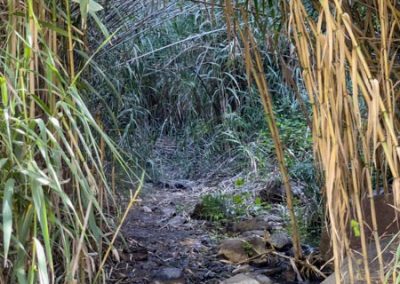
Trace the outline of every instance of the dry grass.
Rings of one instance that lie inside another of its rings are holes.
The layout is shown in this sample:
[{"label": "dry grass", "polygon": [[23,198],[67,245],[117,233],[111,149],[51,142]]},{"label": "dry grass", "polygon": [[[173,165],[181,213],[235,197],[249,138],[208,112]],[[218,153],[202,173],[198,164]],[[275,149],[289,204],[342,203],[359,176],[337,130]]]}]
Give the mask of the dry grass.
[{"label": "dry grass", "polygon": [[[325,186],[324,191],[329,216],[335,263],[336,279],[340,279],[339,268],[345,255],[349,253],[349,242],[346,228],[347,220],[354,219],[360,224],[364,224],[364,218],[360,203],[362,199],[369,198],[374,209],[374,195],[379,193],[381,185],[385,193],[393,190],[394,196],[400,196],[400,156],[398,140],[399,124],[398,107],[399,89],[396,85],[399,68],[396,64],[398,46],[395,42],[399,35],[398,9],[394,1],[367,1],[357,4],[322,1],[320,6],[318,19],[314,21],[309,17],[301,1],[292,1],[290,25],[295,42],[310,100],[313,106],[313,126],[315,151],[325,176]],[[361,229],[362,249],[367,283],[370,283],[367,255],[367,240]],[[372,208],[372,223],[377,252],[381,251],[379,237],[376,230],[376,213]],[[384,266],[380,258],[380,279],[384,283]],[[357,17],[361,12],[366,13],[366,17]],[[395,200],[394,206],[399,206],[399,200]]]},{"label": "dry grass", "polygon": [[[362,199],[369,198],[372,210],[372,228],[380,265],[380,282],[385,282],[384,263],[379,254],[381,250],[379,236],[377,232],[376,215],[373,196],[377,194],[393,192],[395,198],[393,206],[400,208],[400,161],[399,132],[400,120],[398,103],[400,93],[398,55],[400,28],[400,7],[396,1],[304,1],[296,0],[280,6],[283,15],[289,14],[287,22],[303,73],[303,77],[312,109],[312,125],[314,152],[325,180],[325,186],[322,190],[325,198],[334,255],[336,278],[340,284],[340,267],[345,256],[351,254],[347,226],[351,220],[358,224],[364,224],[364,214],[361,209]],[[256,63],[257,69],[250,62],[259,60],[253,38],[242,34],[243,44],[243,53],[247,63],[247,73],[252,73],[262,96],[268,118],[274,120],[270,115],[272,110],[263,94],[267,93],[268,88],[263,82],[262,64]],[[364,263],[366,283],[371,283],[367,252],[367,241],[362,225],[360,233]],[[231,21],[241,13],[234,13],[231,0],[225,0],[228,31],[237,26]],[[244,22],[248,21],[245,11],[259,10],[260,1],[255,1],[242,8],[241,16]],[[283,177],[287,175],[284,167],[281,167]],[[350,274],[353,268],[349,267]]]}]

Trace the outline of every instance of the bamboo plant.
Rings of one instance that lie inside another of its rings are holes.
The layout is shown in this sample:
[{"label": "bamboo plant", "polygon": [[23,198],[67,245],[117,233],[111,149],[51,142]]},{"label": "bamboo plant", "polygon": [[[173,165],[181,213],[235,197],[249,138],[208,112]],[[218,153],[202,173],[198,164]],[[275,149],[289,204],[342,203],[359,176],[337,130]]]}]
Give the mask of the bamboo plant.
[{"label": "bamboo plant", "polygon": [[2,262],[0,269],[0,283],[91,283],[103,256],[102,245],[109,242],[104,233],[110,230],[110,225],[103,212],[103,201],[110,198],[108,184],[103,170],[104,144],[113,152],[117,160],[122,160],[110,139],[105,135],[87,108],[78,87],[81,71],[88,63],[78,63],[76,50],[84,50],[84,34],[88,15],[92,15],[102,7],[93,1],[57,1],[9,0],[0,2],[1,31],[2,37],[0,44],[0,165],[1,227],[0,258]]},{"label": "bamboo plant", "polygon": [[[373,196],[377,194],[393,195],[393,206],[399,210],[400,206],[400,150],[399,143],[400,121],[398,101],[400,92],[398,56],[400,29],[400,8],[397,1],[331,1],[295,0],[289,2],[283,1],[279,2],[281,16],[288,28],[286,32],[291,38],[297,53],[299,63],[303,70],[302,74],[312,112],[313,143],[316,160],[325,181],[322,193],[325,198],[331,238],[333,248],[336,283],[342,283],[341,266],[348,264],[343,262],[345,256],[352,257],[352,251],[350,246],[349,223],[356,224],[360,233],[361,249],[365,274],[361,280],[371,284],[375,281],[382,283],[388,280],[386,267],[382,255],[381,241],[377,231],[377,221]],[[254,68],[249,58],[258,58],[254,37],[250,35],[243,37],[243,54],[247,62],[247,72],[252,73],[263,99],[267,115],[272,114],[267,98],[263,96],[268,88],[263,82],[263,68]],[[256,20],[260,15],[261,7],[275,5],[264,1],[246,1],[242,3],[225,0],[220,3],[224,5],[227,18],[227,31],[239,26],[231,22],[236,10],[241,9],[241,16],[246,15],[250,10]],[[371,227],[378,257],[379,268],[378,279],[372,279],[373,272],[369,266],[367,235],[364,230],[365,216],[362,205],[365,198],[370,204],[372,219]],[[353,273],[352,261],[348,261],[351,282],[357,281]],[[400,279],[393,269],[392,281]],[[285,168],[281,166],[281,172],[283,176],[287,175]],[[269,116],[272,120],[269,127],[273,130],[273,118]],[[288,198],[288,208],[292,207]]]}]

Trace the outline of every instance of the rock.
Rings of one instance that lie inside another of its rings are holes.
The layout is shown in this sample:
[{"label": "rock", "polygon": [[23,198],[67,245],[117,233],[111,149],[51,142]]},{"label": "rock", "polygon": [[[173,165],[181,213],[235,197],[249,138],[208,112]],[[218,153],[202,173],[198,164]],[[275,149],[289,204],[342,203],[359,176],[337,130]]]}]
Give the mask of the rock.
[{"label": "rock", "polygon": [[202,250],[202,249],[206,249],[208,248],[204,246],[200,240],[192,238],[187,238],[180,242],[180,244],[191,249],[191,251],[195,251],[198,252]]},{"label": "rock", "polygon": [[266,247],[266,243],[265,239],[259,236],[255,235],[248,237],[244,240],[247,242],[248,251],[246,252],[252,256],[259,255],[263,254],[267,252]]},{"label": "rock", "polygon": [[225,257],[225,258],[234,263],[237,263],[245,261],[248,259],[248,255],[245,248],[246,243],[244,240],[240,239],[226,239],[220,244],[218,252],[218,255]]},{"label": "rock", "polygon": [[260,284],[260,282],[252,277],[242,273],[243,274],[238,274],[230,278],[223,281],[222,282],[221,284]]},{"label": "rock", "polygon": [[282,224],[284,223],[271,222],[268,222],[268,225],[271,231],[275,231],[282,230],[286,227]]},{"label": "rock", "polygon": [[152,211],[152,209],[147,206],[142,206],[142,210],[146,213],[151,213]]},{"label": "rock", "polygon": [[271,284],[273,283],[271,279],[265,275],[259,274],[258,274],[254,276],[257,281],[259,281],[260,284]]},{"label": "rock", "polygon": [[250,257],[261,255],[267,252],[266,248],[266,244],[265,239],[257,235],[253,235],[243,239],[228,239],[223,241],[220,246],[218,254],[224,257],[234,263],[239,263],[245,261]]},{"label": "rock", "polygon": [[292,242],[290,238],[287,233],[278,231],[273,233],[269,236],[267,238],[267,242],[276,249],[281,250],[286,247],[292,245]]},{"label": "rock", "polygon": [[222,280],[222,284],[273,284],[272,280],[268,277],[260,274],[241,273],[223,281]]},{"label": "rock", "polygon": [[152,283],[155,284],[185,284],[184,274],[182,269],[167,267],[168,268],[163,268],[155,272],[153,276],[153,280]]}]

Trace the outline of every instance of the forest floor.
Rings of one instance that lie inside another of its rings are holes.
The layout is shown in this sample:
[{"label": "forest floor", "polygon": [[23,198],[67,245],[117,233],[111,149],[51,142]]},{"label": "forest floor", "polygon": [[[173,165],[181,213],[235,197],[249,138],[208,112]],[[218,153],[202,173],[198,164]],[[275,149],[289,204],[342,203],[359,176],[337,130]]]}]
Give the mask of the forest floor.
[{"label": "forest floor", "polygon": [[[172,181],[154,184],[149,183],[145,185],[141,199],[137,205],[130,213],[128,218],[123,227],[122,234],[127,243],[118,253],[118,259],[109,270],[109,283],[163,283],[167,284],[194,283],[223,283],[227,284],[242,283],[299,283],[300,279],[304,280],[306,271],[301,271],[295,268],[291,260],[293,255],[291,241],[286,232],[286,224],[276,208],[257,216],[243,216],[236,220],[218,222],[209,220],[197,220],[199,204],[202,196],[215,189],[204,184],[185,181]],[[313,251],[310,247],[304,246],[304,250],[312,257]],[[312,281],[313,284],[321,281]]]}]

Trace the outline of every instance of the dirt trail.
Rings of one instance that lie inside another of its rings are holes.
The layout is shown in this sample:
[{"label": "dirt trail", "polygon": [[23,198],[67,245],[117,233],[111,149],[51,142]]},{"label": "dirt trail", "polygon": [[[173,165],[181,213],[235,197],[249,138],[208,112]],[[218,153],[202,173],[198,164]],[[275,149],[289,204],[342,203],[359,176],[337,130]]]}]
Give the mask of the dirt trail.
[{"label": "dirt trail", "polygon": [[[216,259],[218,242],[207,226],[207,222],[191,219],[189,215],[198,199],[198,193],[189,186],[172,187],[164,184],[153,185],[147,183],[142,195],[142,200],[131,212],[123,228],[123,236],[127,240],[129,249],[122,251],[119,261],[110,272],[110,283],[155,283],[155,279],[163,278],[165,273],[180,273],[187,283],[217,283],[230,276],[233,267]],[[167,268],[175,268],[172,270]]]},{"label": "dirt trail", "polygon": [[[255,283],[259,284],[286,283],[299,283],[299,271],[294,271],[289,260],[293,255],[291,241],[284,228],[285,224],[283,220],[271,210],[255,216],[245,216],[243,220],[229,221],[226,225],[216,222],[197,220],[190,217],[196,205],[201,200],[201,196],[216,191],[215,187],[206,187],[204,183],[176,182],[148,184],[144,187],[140,201],[131,211],[122,229],[122,234],[127,243],[117,245],[118,251],[114,256],[115,261],[110,264],[108,271],[108,283],[139,283],[168,284],[213,283],[236,284]],[[218,254],[222,254],[227,260],[222,259]],[[320,283],[316,281],[307,283]]]}]

